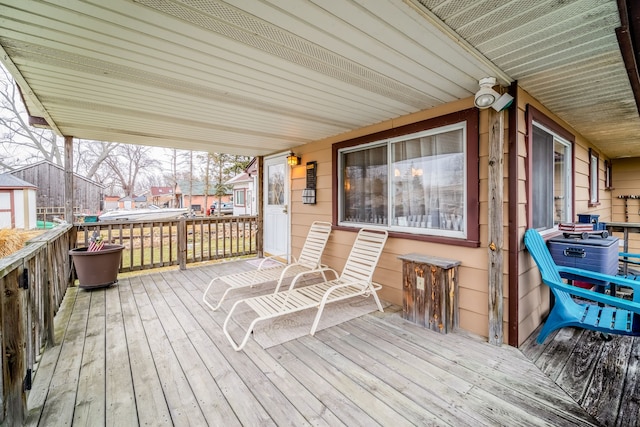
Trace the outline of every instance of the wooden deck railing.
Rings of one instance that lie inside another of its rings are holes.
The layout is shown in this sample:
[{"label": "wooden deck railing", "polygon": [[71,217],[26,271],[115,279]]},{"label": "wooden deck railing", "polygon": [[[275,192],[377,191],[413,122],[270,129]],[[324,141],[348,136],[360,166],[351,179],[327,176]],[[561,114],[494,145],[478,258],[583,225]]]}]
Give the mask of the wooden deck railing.
[{"label": "wooden deck railing", "polygon": [[226,217],[204,217],[185,219],[185,218],[160,221],[114,221],[78,224],[78,247],[88,246],[92,234],[97,231],[110,243],[125,245],[120,270],[123,272],[177,265],[184,269],[187,263],[192,263],[247,255],[256,254],[257,216]]},{"label": "wooden deck railing", "polygon": [[25,248],[0,260],[0,342],[2,354],[0,358],[2,377],[0,384],[0,422],[4,425],[22,425],[27,410],[26,399],[36,363],[45,347],[54,344],[54,317],[71,282],[70,249],[88,245],[91,236],[95,230],[110,242],[125,245],[120,272],[149,269],[177,264],[184,269],[187,263],[191,263],[253,254],[257,254],[257,216],[237,217],[212,217],[161,221],[105,222],[62,225],[48,231],[31,240]]},{"label": "wooden deck railing", "polygon": [[2,406],[0,413],[0,421],[5,425],[21,425],[26,411],[26,391],[30,388],[32,372],[45,345],[54,343],[54,317],[61,303],[69,283],[69,250],[73,245],[75,229],[72,225],[64,225],[48,231],[29,241],[26,247],[11,255],[0,259],[0,333],[2,381],[0,385],[0,399]]}]

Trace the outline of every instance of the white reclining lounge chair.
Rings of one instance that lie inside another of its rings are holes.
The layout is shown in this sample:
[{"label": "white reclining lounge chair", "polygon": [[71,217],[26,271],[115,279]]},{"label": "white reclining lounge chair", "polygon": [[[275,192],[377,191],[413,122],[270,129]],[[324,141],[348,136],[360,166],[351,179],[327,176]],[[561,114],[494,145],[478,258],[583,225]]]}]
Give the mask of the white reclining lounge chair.
[{"label": "white reclining lounge chair", "polygon": [[[376,230],[360,229],[340,277],[336,279],[294,289],[295,282],[291,284],[289,290],[240,300],[233,305],[223,325],[223,330],[230,343],[236,351],[241,350],[247,342],[255,326],[258,322],[315,307],[318,311],[309,334],[314,335],[324,308],[327,303],[334,302],[357,296],[373,296],[379,310],[384,311],[376,292],[381,286],[372,282],[372,278],[377,264],[388,236],[387,232],[383,230]],[[246,304],[255,312],[257,317],[252,321],[239,345],[233,339],[228,331],[228,325],[236,308],[240,304]]]},{"label": "white reclining lounge chair", "polygon": [[[298,259],[292,263],[275,265],[263,268],[266,261],[271,260],[278,256],[264,257],[257,270],[238,273],[217,277],[211,280],[203,295],[203,302],[214,311],[220,307],[231,290],[255,286],[259,284],[278,280],[275,290],[276,293],[285,279],[293,277],[292,284],[299,278],[300,273],[311,272],[320,272],[326,281],[325,272],[327,268],[321,264],[321,257],[331,232],[331,223],[318,221],[312,224]],[[215,306],[208,302],[207,295],[217,281],[229,286]]]}]

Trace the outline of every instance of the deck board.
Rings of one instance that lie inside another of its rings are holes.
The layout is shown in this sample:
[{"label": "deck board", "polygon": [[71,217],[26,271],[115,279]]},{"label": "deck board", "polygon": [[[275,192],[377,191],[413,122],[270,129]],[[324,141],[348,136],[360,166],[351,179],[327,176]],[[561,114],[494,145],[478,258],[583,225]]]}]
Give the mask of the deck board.
[{"label": "deck board", "polygon": [[[128,283],[123,281],[117,286],[119,293],[129,355],[130,369],[135,395],[138,421],[140,425],[171,425],[171,419],[155,364],[153,362],[153,356],[134,297],[133,288],[142,284],[137,278],[132,278]],[[127,393],[126,389],[119,392]],[[120,375],[127,375],[121,371]]]},{"label": "deck board", "polygon": [[[401,319],[398,307],[392,306],[384,313],[376,312],[265,350],[251,338],[242,352],[235,352],[224,337],[221,326],[234,297],[215,313],[202,302],[202,294],[212,277],[252,268],[247,262],[228,262],[183,270],[167,270],[120,279],[118,285],[99,290],[70,289],[56,322],[65,340],[45,352],[34,380],[34,387],[29,398],[29,424],[45,426],[70,425],[230,425],[350,426],[355,425],[446,425],[460,426],[525,425],[597,425],[596,421],[516,348],[491,346],[479,338],[460,331],[442,335]],[[264,292],[268,287],[249,290],[249,294]],[[624,407],[629,415],[636,409],[629,405]]]},{"label": "deck board", "polygon": [[536,344],[537,331],[523,343],[521,350],[528,357],[561,388],[604,426],[637,426],[640,419],[640,386],[637,373],[640,356],[640,337],[612,336],[610,341],[603,340],[600,333],[573,328],[564,328],[551,334],[543,344]]},{"label": "deck board", "polygon": [[106,299],[105,305],[106,313],[105,337],[106,353],[105,365],[106,377],[105,391],[107,402],[105,424],[111,426],[119,426],[130,425],[137,422],[136,402],[132,375],[121,375],[121,372],[131,372],[130,354],[128,349],[126,332],[120,296],[120,288],[116,287],[106,293]]}]

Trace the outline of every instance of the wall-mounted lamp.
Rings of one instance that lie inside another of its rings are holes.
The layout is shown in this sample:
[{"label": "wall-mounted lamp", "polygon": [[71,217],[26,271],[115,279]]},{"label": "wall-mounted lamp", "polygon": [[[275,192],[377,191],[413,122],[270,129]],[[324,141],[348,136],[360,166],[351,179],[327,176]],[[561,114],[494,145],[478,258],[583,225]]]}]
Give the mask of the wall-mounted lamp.
[{"label": "wall-mounted lamp", "polygon": [[492,88],[496,85],[496,78],[492,77],[487,77],[479,80],[480,89],[475,93],[474,102],[475,106],[480,109],[484,109],[491,107],[497,111],[502,111],[510,106],[514,98],[507,93],[501,95]]},{"label": "wall-mounted lamp", "polygon": [[301,158],[298,156],[294,155],[294,153],[290,153],[287,157],[287,164],[290,166],[296,166],[300,165]]}]

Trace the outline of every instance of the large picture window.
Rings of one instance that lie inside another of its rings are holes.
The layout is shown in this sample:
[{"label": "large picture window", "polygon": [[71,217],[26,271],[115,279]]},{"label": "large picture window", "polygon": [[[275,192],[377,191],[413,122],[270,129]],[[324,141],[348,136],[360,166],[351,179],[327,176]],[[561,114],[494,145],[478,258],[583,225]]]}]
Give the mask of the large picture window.
[{"label": "large picture window", "polygon": [[531,107],[529,107],[530,142],[529,146],[530,168],[528,175],[530,185],[529,196],[529,214],[531,227],[542,231],[552,229],[562,222],[572,222],[573,216],[573,137],[543,114]]},{"label": "large picture window", "polygon": [[338,165],[340,173],[338,183],[339,193],[338,221],[342,225],[368,225],[383,226],[395,231],[419,234],[427,234],[458,238],[467,238],[467,130],[466,121],[454,124],[338,150]]}]

